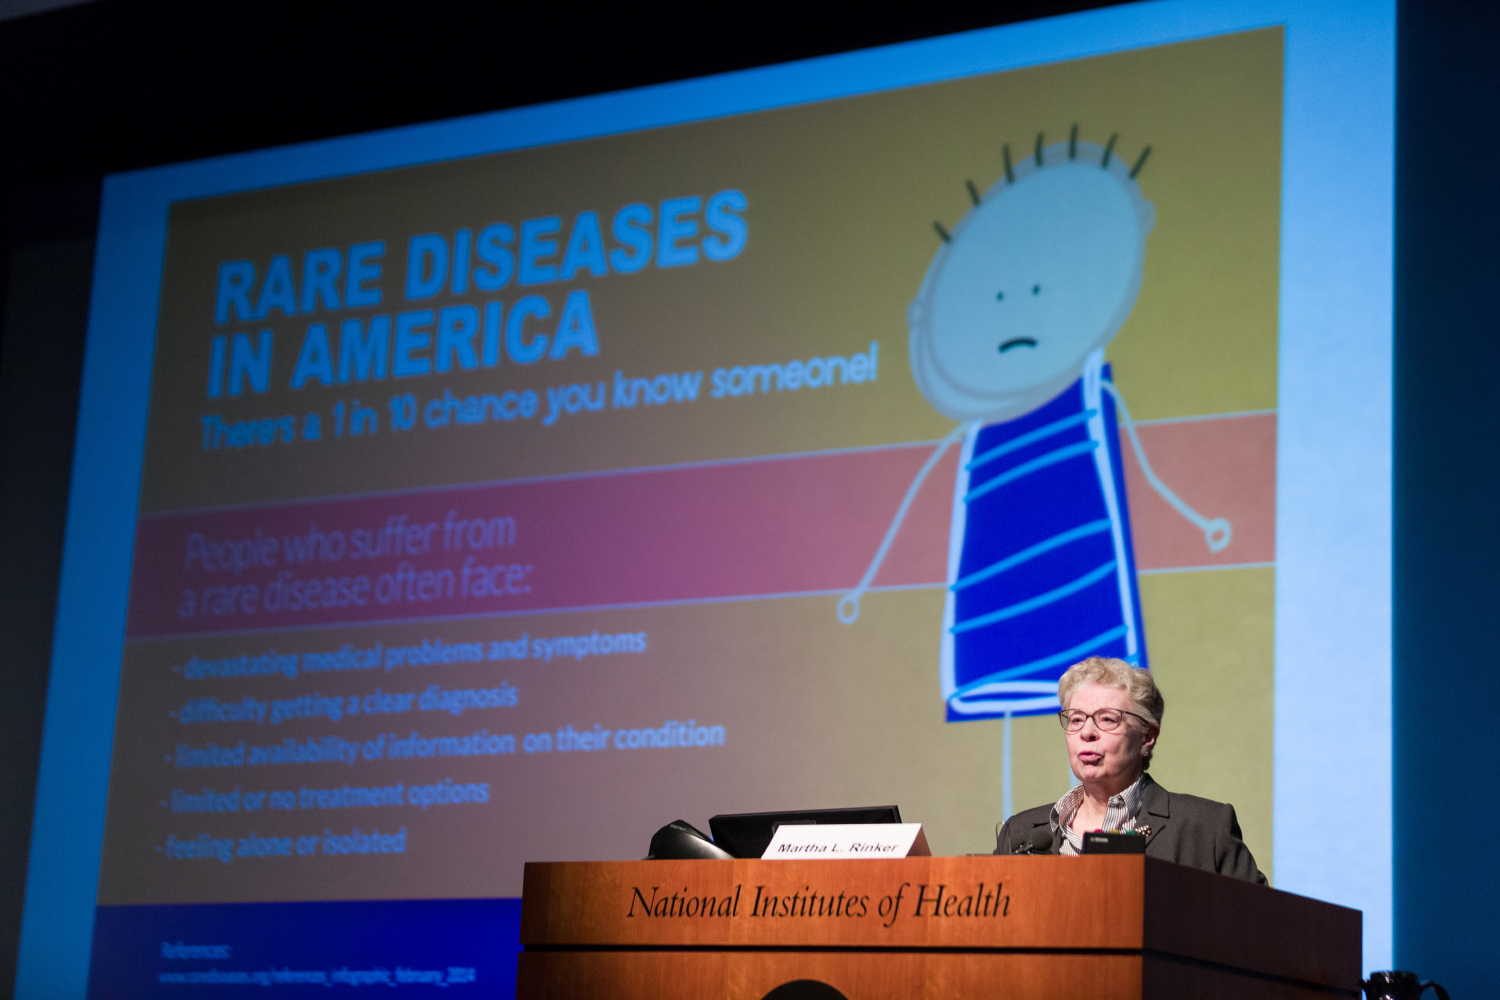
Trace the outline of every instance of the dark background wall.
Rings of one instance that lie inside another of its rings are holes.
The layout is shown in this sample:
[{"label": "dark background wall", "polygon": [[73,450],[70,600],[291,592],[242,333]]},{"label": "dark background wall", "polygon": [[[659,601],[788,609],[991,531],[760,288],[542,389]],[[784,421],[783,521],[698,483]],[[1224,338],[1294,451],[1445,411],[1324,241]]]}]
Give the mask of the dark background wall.
[{"label": "dark background wall", "polygon": [[[666,81],[1101,6],[1098,2],[1023,0],[964,10],[910,10],[871,21],[818,13],[788,15],[730,3],[693,15],[644,13],[633,4],[583,18],[562,4],[518,14],[514,5],[463,6],[431,3],[394,10],[340,3],[227,5],[103,0],[0,23],[0,557],[0,820],[0,984],[13,981],[66,503],[100,184],[105,173]],[[1500,706],[1500,674],[1490,660],[1499,613],[1500,441],[1494,437],[1500,338],[1495,313],[1500,276],[1500,144],[1492,110],[1500,106],[1500,75],[1492,52],[1500,37],[1500,14],[1486,4],[1404,2],[1400,7],[1398,54],[1395,497],[1396,964],[1442,980],[1458,996],[1488,996],[1500,982],[1486,952],[1500,936],[1500,866],[1488,861],[1481,842],[1500,817],[1500,802],[1487,783],[1499,737],[1487,721]],[[1363,818],[1350,815],[1309,836],[1357,836]],[[1328,710],[1358,753],[1360,720],[1340,717],[1337,705]]]},{"label": "dark background wall", "polygon": [[[1441,981],[1455,997],[1496,996],[1500,989],[1494,946],[1500,939],[1500,866],[1488,842],[1500,822],[1500,799],[1492,785],[1500,742],[1500,564],[1500,381],[1500,184],[1495,175],[1500,153],[1495,110],[1500,107],[1500,11],[1492,4],[1412,3],[1399,6],[1395,339],[1394,739],[1396,961]],[[1357,747],[1360,726],[1330,706],[1330,724],[1342,725]]]}]

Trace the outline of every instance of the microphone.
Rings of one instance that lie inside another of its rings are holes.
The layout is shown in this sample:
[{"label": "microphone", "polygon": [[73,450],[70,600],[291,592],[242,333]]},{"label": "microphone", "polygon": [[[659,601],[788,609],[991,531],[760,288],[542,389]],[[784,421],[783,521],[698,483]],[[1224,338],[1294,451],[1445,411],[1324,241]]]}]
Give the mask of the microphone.
[{"label": "microphone", "polygon": [[1049,854],[1052,846],[1052,835],[1049,826],[1042,826],[1034,829],[1029,842],[1017,846],[1013,853],[1018,854]]}]

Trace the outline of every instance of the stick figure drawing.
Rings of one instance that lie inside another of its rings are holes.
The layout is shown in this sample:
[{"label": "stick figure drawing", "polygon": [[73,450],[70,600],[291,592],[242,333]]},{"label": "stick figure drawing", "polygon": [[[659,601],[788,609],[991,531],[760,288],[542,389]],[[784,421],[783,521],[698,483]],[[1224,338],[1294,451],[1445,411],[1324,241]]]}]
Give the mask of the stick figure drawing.
[{"label": "stick figure drawing", "polygon": [[1124,427],[1147,483],[1202,532],[1211,552],[1229,545],[1232,526],[1222,518],[1207,520],[1179,499],[1151,470],[1103,352],[1130,314],[1141,288],[1146,241],[1155,223],[1154,206],[1143,198],[1137,179],[1150,147],[1130,167],[1115,154],[1113,137],[1105,147],[1078,140],[1076,125],[1069,140],[1045,147],[1039,134],[1033,154],[1014,164],[1006,146],[1003,173],[983,195],[969,182],[971,207],[951,231],[935,222],[940,244],[908,313],[911,369],[920,392],[938,412],[961,423],[937,447],[917,476],[862,581],[838,603],[839,618],[850,624],[921,484],[951,444],[962,442],[953,499],[940,653],[940,683],[949,722],[1056,711],[1056,680],[1069,665],[1088,655],[1115,656],[1146,667],[1148,658],[1138,590],[1119,428]]}]

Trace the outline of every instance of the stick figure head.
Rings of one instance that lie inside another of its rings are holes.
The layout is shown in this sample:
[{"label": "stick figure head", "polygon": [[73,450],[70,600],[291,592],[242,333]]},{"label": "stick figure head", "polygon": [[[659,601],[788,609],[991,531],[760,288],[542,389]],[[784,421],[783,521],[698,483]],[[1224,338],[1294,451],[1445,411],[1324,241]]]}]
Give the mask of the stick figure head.
[{"label": "stick figure head", "polygon": [[1130,167],[1098,145],[1078,141],[1055,144],[1011,167],[945,237],[908,312],[911,366],[920,391],[938,411],[955,420],[999,421],[1015,417],[1045,403],[1079,377],[1087,355],[1113,338],[1127,318],[1140,289],[1146,235],[1154,224],[1154,207],[1143,199]]}]

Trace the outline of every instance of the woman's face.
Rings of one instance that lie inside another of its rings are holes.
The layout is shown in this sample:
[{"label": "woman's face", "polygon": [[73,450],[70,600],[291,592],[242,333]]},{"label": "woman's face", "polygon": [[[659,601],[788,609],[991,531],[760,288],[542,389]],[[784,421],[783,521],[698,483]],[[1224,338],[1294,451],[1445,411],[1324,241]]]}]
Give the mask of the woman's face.
[{"label": "woman's face", "polygon": [[[1093,719],[1087,720],[1080,731],[1066,734],[1071,767],[1075,776],[1084,784],[1104,786],[1113,795],[1129,786],[1143,770],[1143,752],[1153,746],[1157,735],[1155,729],[1147,731],[1145,722],[1133,715],[1125,715],[1123,724],[1112,733],[1101,731]],[[1071,697],[1067,710],[1093,713],[1105,708],[1128,712],[1135,711],[1125,691],[1089,683],[1077,689]]]}]

